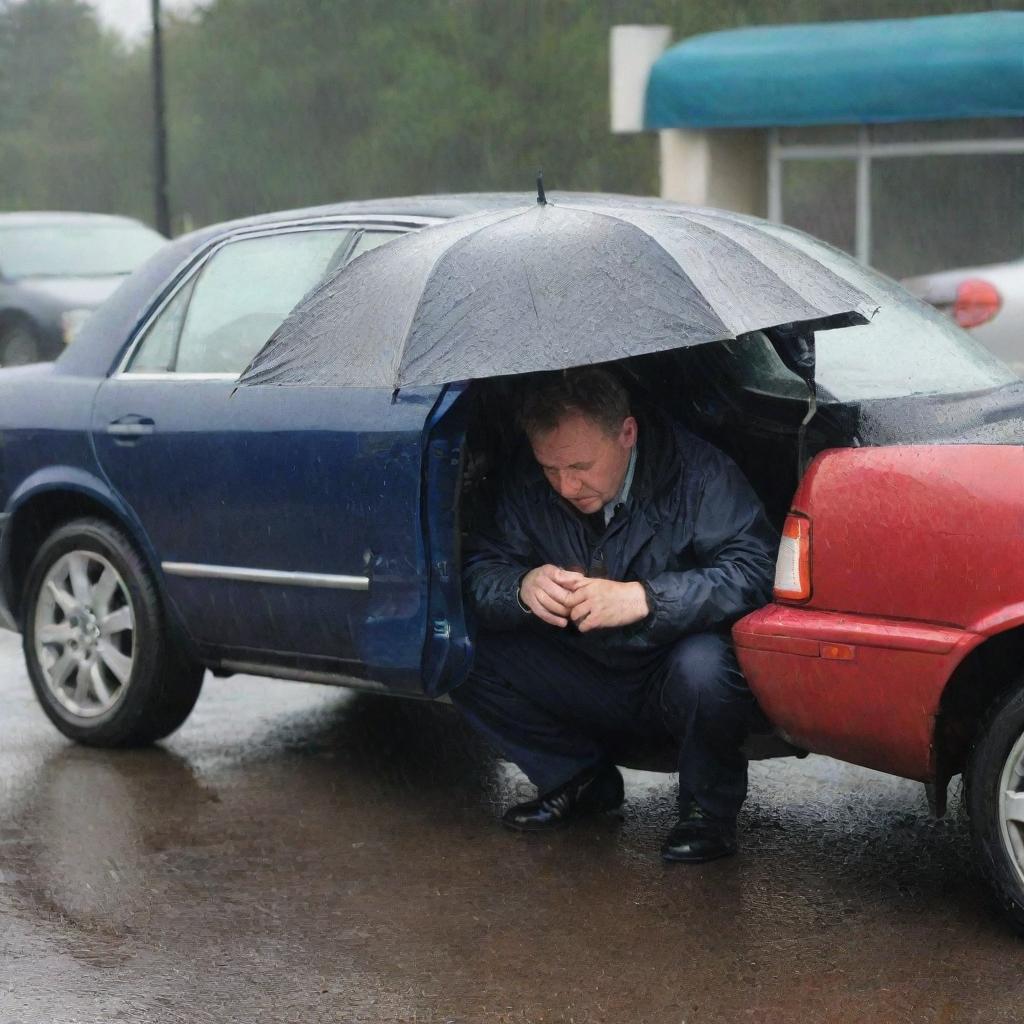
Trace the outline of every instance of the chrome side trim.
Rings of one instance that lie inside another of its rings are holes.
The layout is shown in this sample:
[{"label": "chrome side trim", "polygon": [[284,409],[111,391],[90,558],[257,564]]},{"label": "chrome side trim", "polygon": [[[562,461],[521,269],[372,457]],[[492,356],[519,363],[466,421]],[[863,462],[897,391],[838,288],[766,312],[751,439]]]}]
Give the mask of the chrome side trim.
[{"label": "chrome side trim", "polygon": [[205,373],[169,371],[165,372],[127,372],[118,374],[116,379],[129,382],[144,381],[237,381],[239,375],[231,373]]},{"label": "chrome side trim", "polygon": [[227,580],[245,582],[363,591],[369,590],[369,577],[361,576],[337,575],[219,566],[190,563],[164,562],[161,567],[168,574],[190,578]]}]

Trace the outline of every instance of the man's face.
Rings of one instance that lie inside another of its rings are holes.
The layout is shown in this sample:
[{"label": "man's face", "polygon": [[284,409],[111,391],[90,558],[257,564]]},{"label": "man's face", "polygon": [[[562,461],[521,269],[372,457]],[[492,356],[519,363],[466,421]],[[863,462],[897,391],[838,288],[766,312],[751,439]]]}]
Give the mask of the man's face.
[{"label": "man's face", "polygon": [[631,450],[637,438],[637,422],[632,416],[626,418],[617,432],[611,434],[593,420],[578,412],[568,412],[554,430],[534,435],[530,439],[534,455],[554,490],[582,513],[589,514],[599,510],[619,493],[625,477]]}]

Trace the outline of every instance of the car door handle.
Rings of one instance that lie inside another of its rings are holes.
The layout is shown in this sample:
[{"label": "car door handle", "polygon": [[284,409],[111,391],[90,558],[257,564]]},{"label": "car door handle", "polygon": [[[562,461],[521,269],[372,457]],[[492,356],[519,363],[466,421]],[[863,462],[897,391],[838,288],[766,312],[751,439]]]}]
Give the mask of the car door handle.
[{"label": "car door handle", "polygon": [[130,414],[119,418],[109,423],[106,429],[107,433],[120,440],[131,441],[154,432],[155,424],[151,418]]}]

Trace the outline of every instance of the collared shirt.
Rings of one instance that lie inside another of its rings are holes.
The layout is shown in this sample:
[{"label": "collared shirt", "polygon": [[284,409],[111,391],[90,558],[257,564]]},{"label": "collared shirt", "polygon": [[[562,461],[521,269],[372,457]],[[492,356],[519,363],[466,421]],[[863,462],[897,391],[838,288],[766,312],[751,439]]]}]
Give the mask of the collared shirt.
[{"label": "collared shirt", "polygon": [[616,496],[602,508],[605,526],[608,525],[618,509],[628,498],[633,480],[637,459],[638,441],[632,446],[626,472],[621,489]]}]

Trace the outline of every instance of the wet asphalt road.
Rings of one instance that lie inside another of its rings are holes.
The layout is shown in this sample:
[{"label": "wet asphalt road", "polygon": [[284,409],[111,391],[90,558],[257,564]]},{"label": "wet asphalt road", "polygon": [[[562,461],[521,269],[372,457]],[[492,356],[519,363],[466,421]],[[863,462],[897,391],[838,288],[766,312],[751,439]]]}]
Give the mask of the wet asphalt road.
[{"label": "wet asphalt road", "polygon": [[0,1022],[443,1022],[848,1022],[1017,1022],[1024,1014],[1023,945],[991,914],[971,862],[959,807],[945,823],[929,820],[921,786],[818,758],[755,764],[739,858],[698,867],[662,866],[656,848],[672,819],[674,778],[628,772],[625,817],[586,823],[552,836],[510,836],[493,823],[496,810],[525,786],[515,771],[497,765],[467,736],[450,708],[248,678],[208,681],[196,711],[181,731],[157,749],[133,752],[94,751],[70,745],[50,726],[33,700],[14,634],[0,633]]}]

